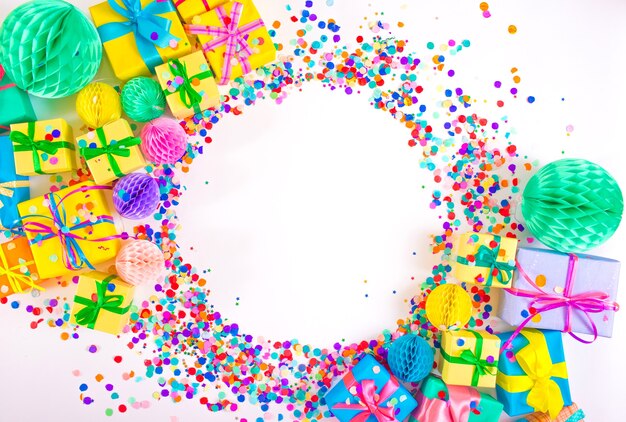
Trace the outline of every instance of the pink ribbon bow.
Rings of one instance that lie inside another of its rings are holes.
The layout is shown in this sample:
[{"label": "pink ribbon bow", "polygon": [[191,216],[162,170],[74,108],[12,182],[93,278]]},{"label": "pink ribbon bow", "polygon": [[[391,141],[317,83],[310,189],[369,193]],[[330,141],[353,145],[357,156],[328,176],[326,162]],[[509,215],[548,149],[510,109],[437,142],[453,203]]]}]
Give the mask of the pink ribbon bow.
[{"label": "pink ribbon bow", "polygon": [[412,414],[410,420],[416,420],[420,422],[467,422],[471,414],[471,405],[473,401],[477,405],[480,401],[480,395],[476,389],[464,386],[447,386],[448,390],[448,401],[436,398],[432,399],[426,398],[420,390],[416,398],[420,405],[416,411]]},{"label": "pink ribbon bow", "polygon": [[374,416],[378,422],[391,422],[396,420],[395,415],[395,410],[393,406],[383,408],[382,403],[389,399],[399,387],[398,383],[392,376],[378,395],[376,392],[377,388],[374,380],[364,380],[357,382],[352,373],[348,373],[343,379],[346,389],[350,390],[352,387],[356,387],[356,394],[361,402],[351,404],[343,403],[339,403],[333,406],[333,410],[356,410],[361,411],[350,421],[357,422],[365,422],[370,416]]},{"label": "pink ribbon bow", "polygon": [[[574,254],[569,254],[569,262],[564,291],[562,295],[558,295],[547,293],[534,283],[516,260],[516,265],[520,275],[537,291],[532,291],[513,288],[504,289],[508,293],[519,297],[532,298],[530,306],[536,308],[536,313],[526,318],[518,327],[506,343],[502,347],[503,351],[508,349],[513,341],[521,331],[533,318],[537,314],[564,307],[566,308],[565,322],[563,331],[582,343],[589,344],[595,341],[598,337],[597,328],[589,313],[601,313],[606,310],[617,311],[620,306],[615,302],[610,301],[610,297],[606,292],[594,291],[572,295],[572,291],[575,280],[578,256]],[[581,311],[585,316],[593,331],[593,340],[582,339],[571,331],[571,317],[573,310]]]},{"label": "pink ribbon bow", "polygon": [[[17,86],[13,83],[8,83],[10,84],[0,85],[0,91],[3,90],[11,88]],[[0,63],[0,80],[1,80],[5,77],[6,73],[6,72],[2,65]]]},{"label": "pink ribbon bow", "polygon": [[233,2],[230,16],[227,16],[223,6],[219,6],[215,11],[223,27],[196,25],[184,25],[188,34],[195,34],[210,35],[214,37],[212,40],[202,45],[203,50],[208,51],[213,50],[218,46],[226,45],[222,75],[219,84],[223,85],[229,82],[233,66],[232,61],[234,57],[241,65],[244,75],[252,70],[248,59],[253,53],[247,41],[248,34],[254,30],[263,27],[264,23],[261,19],[257,19],[239,27],[243,5],[238,2]]}]

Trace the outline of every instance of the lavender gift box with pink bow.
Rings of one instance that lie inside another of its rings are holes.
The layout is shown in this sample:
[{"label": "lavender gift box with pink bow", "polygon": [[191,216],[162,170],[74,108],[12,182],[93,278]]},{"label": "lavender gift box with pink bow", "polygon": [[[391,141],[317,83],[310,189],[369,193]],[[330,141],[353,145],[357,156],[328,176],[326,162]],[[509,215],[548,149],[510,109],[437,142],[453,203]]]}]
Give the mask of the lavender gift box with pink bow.
[{"label": "lavender gift box with pink bow", "polygon": [[342,380],[327,392],[324,397],[325,402],[333,415],[340,421],[368,422],[397,421],[402,421],[407,418],[411,411],[417,407],[417,402],[395,377],[388,372],[372,355],[365,355]]},{"label": "lavender gift box with pink bow", "polygon": [[[615,301],[619,281],[620,261],[589,255],[565,254],[551,250],[532,248],[520,248],[517,255],[517,272],[511,288],[503,290],[499,308],[499,318],[514,326],[560,330],[568,333],[578,340],[587,343],[593,341],[597,336],[611,337],[615,312],[619,307]],[[572,333],[588,334],[593,335],[593,339],[586,340]]]}]

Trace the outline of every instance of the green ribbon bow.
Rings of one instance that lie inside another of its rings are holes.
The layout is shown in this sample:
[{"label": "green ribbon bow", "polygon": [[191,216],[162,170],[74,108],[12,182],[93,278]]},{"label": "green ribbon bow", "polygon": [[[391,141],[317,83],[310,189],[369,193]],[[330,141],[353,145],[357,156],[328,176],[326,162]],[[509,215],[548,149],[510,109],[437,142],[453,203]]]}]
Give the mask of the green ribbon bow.
[{"label": "green ribbon bow", "polygon": [[100,142],[101,147],[92,148],[86,147],[80,149],[80,153],[87,161],[100,156],[106,155],[111,169],[114,173],[116,177],[121,177],[125,175],[121,170],[114,156],[123,157],[129,157],[131,153],[130,147],[141,144],[141,139],[134,137],[128,137],[118,141],[113,144],[108,144],[103,128],[97,128],[96,133]]},{"label": "green ribbon bow", "polygon": [[496,375],[498,362],[494,356],[494,361],[490,363],[484,359],[480,359],[482,352],[484,340],[481,335],[473,331],[465,331],[473,334],[476,339],[475,351],[469,349],[463,350],[459,356],[450,356],[443,347],[439,350],[445,360],[453,364],[464,364],[473,365],[474,369],[471,382],[471,386],[477,386],[480,377],[488,374],[491,375]]},{"label": "green ribbon bow", "polygon": [[32,151],[34,171],[38,174],[46,174],[42,171],[41,160],[39,154],[39,152],[55,155],[59,149],[67,149],[74,150],[75,148],[73,143],[65,141],[57,141],[35,140],[35,122],[28,122],[28,134],[24,134],[23,132],[13,131],[10,134],[10,139],[13,144],[13,148],[15,152],[23,152]]},{"label": "green ribbon bow", "polygon": [[[172,59],[167,62],[173,76],[182,78],[182,82],[175,92],[178,92],[181,102],[188,108],[193,108],[195,113],[197,114],[201,112],[200,105],[203,96],[198,91],[193,88],[191,81],[192,78],[205,79],[214,76],[211,70],[205,71],[190,77],[187,71],[186,64],[181,63],[179,59]],[[166,96],[173,93],[168,90],[164,90]]]},{"label": "green ribbon bow", "polygon": [[[497,269],[495,276],[499,283],[506,285],[507,282],[512,279],[514,271],[516,267],[505,262],[498,261],[498,256],[501,245],[501,237],[493,235],[494,239],[497,243],[496,247],[492,249],[482,244],[475,255],[475,259],[474,264],[479,267],[489,268],[489,274],[484,284],[486,286],[491,286],[493,283],[494,273],[494,269]],[[457,262],[463,265],[471,265],[467,258],[459,256],[457,258]]]},{"label": "green ribbon bow", "polygon": [[97,320],[101,310],[105,310],[112,313],[122,315],[130,311],[130,305],[122,308],[121,306],[124,300],[124,296],[118,294],[109,296],[107,287],[112,280],[118,278],[115,274],[110,276],[101,281],[96,281],[96,300],[79,296],[75,297],[74,302],[86,306],[75,314],[76,323],[87,327],[93,329]]}]

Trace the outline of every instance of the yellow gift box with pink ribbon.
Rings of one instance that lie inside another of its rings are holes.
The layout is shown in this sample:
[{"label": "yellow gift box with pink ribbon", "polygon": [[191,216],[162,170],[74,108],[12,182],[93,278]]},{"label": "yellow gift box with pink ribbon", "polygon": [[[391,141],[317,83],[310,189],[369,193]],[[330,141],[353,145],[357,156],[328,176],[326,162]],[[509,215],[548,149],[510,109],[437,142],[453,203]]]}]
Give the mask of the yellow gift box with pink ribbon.
[{"label": "yellow gift box with pink ribbon", "polygon": [[564,407],[572,404],[562,340],[562,333],[558,331],[531,329],[524,329],[516,332],[503,333],[498,335],[503,343],[496,382],[496,392],[498,400],[503,403],[505,412],[510,416],[517,416],[537,411],[549,414],[551,419],[555,419]]},{"label": "yellow gift box with pink ribbon", "polygon": [[188,23],[191,23],[194,17],[214,9],[218,6],[225,3],[230,0],[174,0],[174,4],[183,20]]},{"label": "yellow gift box with pink ribbon", "polygon": [[276,50],[272,40],[252,0],[240,0],[226,3],[208,12],[194,18],[191,24],[184,25],[187,33],[196,35],[220,85],[225,85],[231,80],[274,61],[276,57]]},{"label": "yellow gift box with pink ribbon", "polygon": [[20,236],[0,245],[0,298],[8,296],[12,294],[26,292],[32,289],[43,290],[38,284],[40,281],[34,259],[30,249],[29,243],[27,237]]}]

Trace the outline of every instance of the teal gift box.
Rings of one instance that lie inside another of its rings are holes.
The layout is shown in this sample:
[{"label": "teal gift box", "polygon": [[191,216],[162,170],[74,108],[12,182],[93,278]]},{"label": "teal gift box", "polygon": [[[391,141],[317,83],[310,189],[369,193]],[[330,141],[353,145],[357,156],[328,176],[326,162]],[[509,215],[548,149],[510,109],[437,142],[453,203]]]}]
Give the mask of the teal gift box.
[{"label": "teal gift box", "polygon": [[395,377],[370,355],[364,355],[360,361],[345,375],[341,381],[328,391],[324,397],[325,402],[333,415],[340,421],[351,421],[356,419],[365,422],[376,422],[382,418],[401,421],[407,418],[411,411],[416,408],[417,402]]},{"label": "teal gift box", "polygon": [[28,94],[24,91],[15,86],[5,73],[4,69],[0,64],[0,126],[7,126],[13,123],[34,121],[37,120],[29,98]]},{"label": "teal gift box", "polygon": [[17,207],[17,203],[30,199],[29,178],[24,176],[17,175],[16,171],[12,143],[8,136],[0,136],[0,229],[3,230],[9,229],[20,225],[20,219]]},{"label": "teal gift box", "polygon": [[529,329],[524,329],[510,342],[511,348],[506,347],[514,332],[498,334],[504,345],[500,357],[496,382],[496,392],[498,400],[503,403],[505,412],[512,417],[537,411],[547,413],[553,421],[563,408],[572,404],[562,340],[562,335],[560,331]]}]

